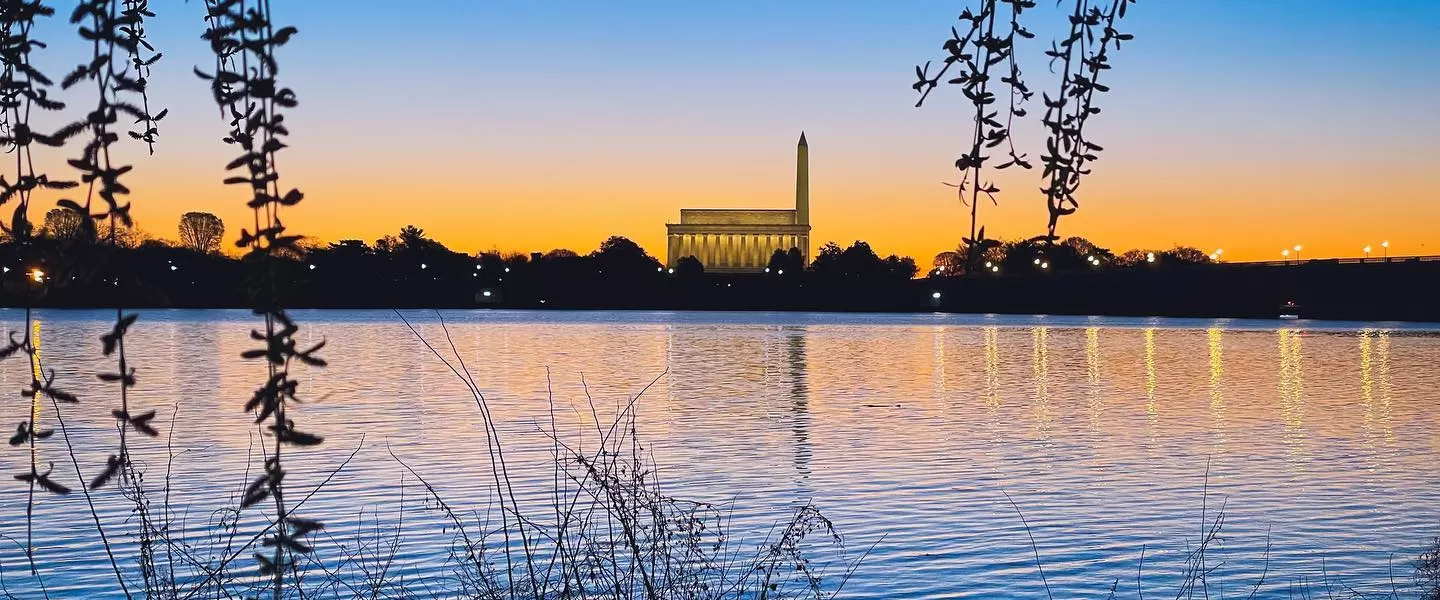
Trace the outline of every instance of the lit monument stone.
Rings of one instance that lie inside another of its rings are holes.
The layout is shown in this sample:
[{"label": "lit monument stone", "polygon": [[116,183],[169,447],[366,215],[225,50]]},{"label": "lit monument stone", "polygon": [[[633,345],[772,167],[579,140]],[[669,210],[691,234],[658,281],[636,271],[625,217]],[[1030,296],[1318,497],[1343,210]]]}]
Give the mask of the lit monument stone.
[{"label": "lit monument stone", "polygon": [[680,223],[667,224],[668,265],[673,268],[683,257],[694,256],[702,263],[707,271],[724,272],[762,272],[776,250],[788,251],[797,248],[808,265],[810,257],[810,245],[808,161],[808,146],[803,132],[798,141],[795,204],[795,209],[681,209]]}]

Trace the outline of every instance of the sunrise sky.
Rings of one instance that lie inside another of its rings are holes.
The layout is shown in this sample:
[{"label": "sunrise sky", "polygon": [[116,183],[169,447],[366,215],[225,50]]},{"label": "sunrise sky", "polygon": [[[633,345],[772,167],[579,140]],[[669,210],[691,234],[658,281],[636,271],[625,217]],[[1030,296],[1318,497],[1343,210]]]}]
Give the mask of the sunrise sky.
[{"label": "sunrise sky", "polygon": [[[564,247],[587,252],[610,234],[625,235],[663,256],[664,226],[684,207],[788,207],[793,199],[794,143],[803,129],[810,143],[813,242],[868,240],[879,252],[913,255],[924,265],[968,231],[968,212],[942,182],[956,180],[952,164],[969,134],[958,89],[941,89],[919,110],[911,87],[915,64],[937,58],[963,1],[738,1],[726,3],[439,0],[406,3],[352,0],[276,3],[276,18],[301,30],[280,56],[282,82],[296,89],[302,105],[289,115],[293,148],[282,153],[282,176],[308,196],[285,220],[294,230],[324,239],[373,239],[412,223],[456,250],[530,251]],[[1082,235],[1115,250],[1193,245],[1236,259],[1278,259],[1280,248],[1303,243],[1306,257],[1359,255],[1361,247],[1389,239],[1392,255],[1440,254],[1440,191],[1426,175],[1440,170],[1440,3],[1424,0],[1144,0],[1121,27],[1138,38],[1116,55],[1092,138],[1107,149],[1079,193],[1081,211],[1061,222],[1061,235]],[[218,184],[234,150],[218,141],[226,128],[193,68],[213,62],[202,40],[202,2],[157,2],[150,38],[164,56],[153,77],[152,104],[169,108],[155,157],[132,152],[135,213],[143,230],[172,239],[181,212],[206,209],[223,217],[233,238],[248,217],[243,190]],[[1030,237],[1044,230],[1045,212],[1038,170],[999,178],[1001,205],[980,207],[991,238]],[[1035,89],[1055,84],[1041,53],[1065,21],[1052,2],[1042,0],[1028,21],[1039,38],[1021,49],[1026,78]],[[88,53],[64,19],[68,4],[36,34],[51,44],[38,61],[57,78]],[[1035,122],[1016,129],[1021,148],[1037,156],[1044,136]],[[74,104],[89,104],[91,89],[83,86],[64,95]],[[55,173],[67,170],[58,155],[48,162]]]}]

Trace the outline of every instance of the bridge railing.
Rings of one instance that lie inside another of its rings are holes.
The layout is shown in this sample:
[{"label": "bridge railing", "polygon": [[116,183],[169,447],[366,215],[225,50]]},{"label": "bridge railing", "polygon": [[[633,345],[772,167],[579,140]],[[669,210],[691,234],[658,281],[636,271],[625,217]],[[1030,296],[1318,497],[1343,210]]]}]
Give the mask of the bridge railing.
[{"label": "bridge railing", "polygon": [[1410,256],[1332,258],[1318,259],[1290,260],[1248,261],[1228,261],[1221,264],[1234,265],[1279,266],[1293,266],[1311,264],[1378,264],[1440,261],[1440,255],[1416,255]]}]

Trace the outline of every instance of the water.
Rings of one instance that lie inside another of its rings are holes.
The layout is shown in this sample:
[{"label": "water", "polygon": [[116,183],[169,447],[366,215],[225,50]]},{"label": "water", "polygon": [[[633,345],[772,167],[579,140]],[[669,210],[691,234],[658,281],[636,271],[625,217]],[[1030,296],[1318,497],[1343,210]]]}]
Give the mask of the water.
[{"label": "water", "polygon": [[[1223,539],[1210,550],[1211,590],[1244,597],[1269,563],[1262,597],[1286,598],[1295,582],[1376,592],[1409,585],[1414,555],[1440,528],[1440,369],[1440,329],[1408,324],[977,316],[593,312],[446,312],[451,337],[494,411],[523,502],[542,501],[554,475],[545,465],[551,394],[562,431],[579,431],[590,419],[585,387],[602,414],[656,382],[639,400],[640,433],[670,494],[733,505],[733,531],[751,544],[809,499],[837,524],[852,559],[874,546],[844,590],[854,598],[1046,597],[1027,532],[1006,493],[1025,515],[1054,597],[1135,597],[1138,573],[1150,598],[1174,594],[1187,550],[1224,505]],[[393,569],[417,578],[440,562],[449,538],[390,452],[406,461],[464,513],[495,515],[482,420],[464,385],[420,343],[393,312],[295,312],[307,341],[327,340],[328,369],[298,369],[306,402],[297,415],[301,428],[328,436],[325,446],[291,456],[289,481],[308,489],[359,447],[356,458],[306,504],[302,513],[325,519],[334,538],[383,542],[390,535],[374,526],[407,519]],[[256,430],[240,408],[263,377],[263,366],[237,359],[256,320],[244,311],[145,311],[126,344],[141,381],[133,402],[159,410],[159,428],[173,431],[172,508],[190,534],[212,530],[219,510],[246,481]],[[106,413],[118,400],[93,374],[114,369],[97,344],[114,313],[40,311],[42,359],[84,403],[64,413],[81,465],[89,474],[103,464],[115,437]],[[36,551],[52,597],[118,597],[83,497],[41,496],[35,514]],[[14,481],[0,485],[0,562],[9,592],[32,598],[23,557],[25,487]],[[168,463],[164,439],[138,442],[151,486],[159,486]],[[62,481],[77,481],[58,435],[40,450]],[[17,391],[29,382],[23,357],[0,362],[0,388]],[[440,350],[449,351],[433,312],[404,313]],[[103,491],[95,496],[103,521],[122,529],[126,505]],[[28,403],[17,394],[0,399],[8,423],[23,420]],[[23,472],[25,450],[5,447],[0,471]],[[0,311],[6,330],[23,328],[23,312]],[[241,527],[252,534],[260,516],[252,515]]]}]

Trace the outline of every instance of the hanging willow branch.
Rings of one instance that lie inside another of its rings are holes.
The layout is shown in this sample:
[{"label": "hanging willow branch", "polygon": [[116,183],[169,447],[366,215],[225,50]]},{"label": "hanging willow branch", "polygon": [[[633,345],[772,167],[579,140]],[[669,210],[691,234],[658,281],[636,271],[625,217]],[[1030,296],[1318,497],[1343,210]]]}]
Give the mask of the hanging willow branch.
[{"label": "hanging willow branch", "polygon": [[[998,205],[996,194],[1001,191],[995,183],[982,180],[985,164],[991,157],[987,152],[1005,144],[1009,160],[993,168],[1001,170],[1014,166],[1028,169],[1032,166],[1014,147],[1011,131],[1015,118],[1025,116],[1023,105],[1033,94],[1025,84],[1014,52],[1016,39],[1035,37],[1019,23],[1022,12],[1035,6],[1034,0],[981,0],[978,13],[966,8],[960,16],[961,28],[951,28],[952,36],[942,47],[948,52],[938,73],[930,74],[931,62],[916,67],[917,82],[911,87],[921,94],[916,107],[920,107],[952,68],[960,71],[944,83],[959,86],[973,109],[973,129],[969,149],[956,160],[955,165],[962,175],[960,183],[955,185],[960,199],[971,210],[970,233],[964,239],[967,249],[967,273],[978,262],[985,249],[999,243],[986,238],[984,227],[979,225],[978,208],[981,193]],[[1009,101],[1005,121],[1000,122],[993,74],[1003,67],[1007,73],[999,77],[999,82],[1008,88]],[[1002,5],[1008,6],[1007,25],[997,26]]]},{"label": "hanging willow branch", "polygon": [[297,188],[281,193],[275,155],[287,145],[282,141],[289,133],[280,110],[297,106],[295,92],[278,84],[275,51],[296,33],[295,27],[274,27],[269,0],[206,0],[208,28],[204,37],[210,44],[216,60],[213,73],[195,72],[210,83],[215,102],[228,117],[231,130],[223,140],[243,151],[226,169],[243,173],[226,179],[225,184],[249,186],[250,198],[247,204],[254,212],[254,229],[243,229],[237,245],[246,250],[245,259],[252,271],[252,301],[257,315],[264,317],[264,329],[252,331],[251,337],[265,346],[241,354],[246,359],[264,359],[269,374],[244,408],[256,414],[257,423],[266,423],[273,441],[261,475],[248,486],[242,499],[242,510],[269,499],[274,503],[276,527],[263,543],[274,550],[269,557],[256,553],[260,575],[272,577],[274,598],[282,597],[285,572],[295,564],[288,556],[312,552],[303,539],[324,526],[319,522],[289,514],[284,497],[283,449],[319,445],[324,438],[298,430],[289,410],[296,401],[299,382],[289,375],[294,360],[312,366],[326,365],[316,354],[325,343],[300,351],[294,336],[300,329],[281,307],[282,257],[300,254],[299,235],[288,234],[279,216],[283,208],[297,205],[304,197]]},{"label": "hanging willow branch", "polygon": [[[52,81],[31,63],[31,53],[46,45],[30,36],[38,18],[52,16],[55,11],[38,0],[0,1],[0,116],[0,144],[14,159],[14,169],[0,177],[0,205],[14,201],[15,206],[7,224],[0,218],[0,227],[22,246],[31,243],[33,228],[27,215],[32,193],[38,189],[65,189],[77,186],[74,182],[52,181],[35,167],[32,151],[35,145],[62,146],[65,135],[47,135],[35,132],[29,123],[33,110],[56,111],[64,109],[64,104],[50,98],[49,91]],[[10,447],[27,446],[29,453],[29,471],[14,475],[14,479],[27,484],[25,550],[33,573],[38,573],[34,556],[33,519],[37,488],[56,495],[70,494],[70,488],[52,478],[53,464],[42,470],[38,443],[52,436],[53,430],[43,429],[40,422],[43,400],[47,397],[56,402],[78,402],[76,396],[52,387],[53,377],[46,377],[41,366],[37,337],[32,334],[30,305],[46,292],[45,275],[38,270],[33,278],[27,278],[21,293],[27,304],[24,336],[19,339],[11,332],[8,345],[0,349],[0,359],[22,352],[28,356],[30,385],[20,393],[29,404],[29,413],[9,439]]]},{"label": "hanging willow branch", "polygon": [[1049,215],[1046,234],[1032,240],[1053,243],[1059,239],[1056,232],[1059,218],[1075,213],[1079,205],[1075,196],[1083,176],[1091,173],[1087,163],[1095,161],[1103,148],[1086,138],[1085,126],[1090,116],[1101,113],[1101,109],[1094,104],[1095,94],[1109,91],[1109,87],[1099,82],[1102,73],[1110,69],[1109,54],[1111,50],[1118,50],[1122,41],[1133,40],[1133,35],[1117,32],[1115,25],[1126,13],[1127,6],[1136,0],[1108,0],[1109,6],[1103,10],[1089,0],[1075,0],[1068,37],[1053,43],[1046,55],[1050,57],[1052,71],[1056,63],[1062,64],[1060,85],[1055,97],[1044,94],[1046,112],[1042,122],[1049,132],[1042,176],[1048,181],[1042,191],[1046,196]]}]

